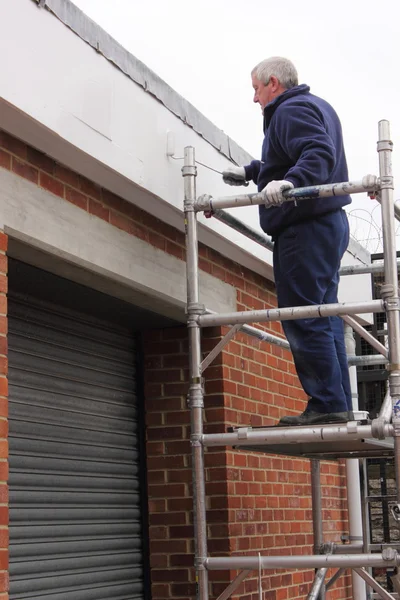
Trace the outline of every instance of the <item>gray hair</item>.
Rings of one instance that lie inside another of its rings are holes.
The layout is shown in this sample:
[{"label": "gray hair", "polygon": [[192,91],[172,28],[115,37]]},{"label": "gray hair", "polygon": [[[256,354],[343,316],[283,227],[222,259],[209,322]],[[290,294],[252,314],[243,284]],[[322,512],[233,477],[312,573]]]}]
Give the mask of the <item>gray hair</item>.
[{"label": "gray hair", "polygon": [[255,74],[258,80],[265,84],[267,84],[271,76],[275,76],[283,87],[286,89],[292,88],[298,85],[298,76],[297,71],[293,63],[288,59],[281,57],[272,57],[262,61],[252,69],[251,75]]}]

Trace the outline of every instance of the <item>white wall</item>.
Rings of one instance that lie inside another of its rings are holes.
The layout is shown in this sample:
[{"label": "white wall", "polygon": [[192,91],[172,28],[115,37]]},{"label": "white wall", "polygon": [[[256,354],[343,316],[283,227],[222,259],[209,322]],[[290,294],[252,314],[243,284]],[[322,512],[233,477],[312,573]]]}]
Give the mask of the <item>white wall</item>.
[{"label": "white wall", "polygon": [[[186,125],[156,99],[82,40],[47,10],[38,8],[33,0],[15,0],[0,3],[0,70],[1,78],[0,127],[32,144],[61,162],[176,227],[183,228],[182,209],[183,185],[181,174],[182,161],[168,158],[166,154],[167,131],[173,131],[177,156],[182,156],[184,146],[195,146],[197,159],[221,171],[229,161],[191,128]],[[200,231],[200,239],[236,261],[271,279],[271,253],[220,223],[199,217],[203,224]],[[198,166],[197,194],[208,192],[215,196],[231,194],[233,190],[222,183],[220,175]],[[343,278],[341,296],[355,300],[368,298],[369,276],[357,276],[357,285],[351,281],[351,277]],[[254,227],[258,227],[258,210],[256,206],[234,212],[236,216]],[[347,254],[345,264],[360,264],[360,258]]]}]

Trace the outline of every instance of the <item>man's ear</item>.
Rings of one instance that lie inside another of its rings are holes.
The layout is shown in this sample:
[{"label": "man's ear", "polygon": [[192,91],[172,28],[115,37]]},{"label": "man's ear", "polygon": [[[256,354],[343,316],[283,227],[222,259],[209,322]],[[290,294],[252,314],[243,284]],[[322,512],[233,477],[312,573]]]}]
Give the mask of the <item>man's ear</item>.
[{"label": "man's ear", "polygon": [[275,76],[271,76],[270,79],[272,90],[273,92],[277,91],[280,86],[280,82],[279,81]]}]

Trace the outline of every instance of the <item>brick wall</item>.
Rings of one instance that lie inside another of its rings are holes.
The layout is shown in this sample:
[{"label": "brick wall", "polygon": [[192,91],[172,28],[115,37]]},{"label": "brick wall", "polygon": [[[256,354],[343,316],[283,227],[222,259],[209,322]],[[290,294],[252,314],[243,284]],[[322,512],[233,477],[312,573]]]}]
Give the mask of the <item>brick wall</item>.
[{"label": "brick wall", "polygon": [[[193,565],[190,434],[190,418],[186,408],[187,378],[187,341],[185,328],[148,332],[144,339],[148,444],[148,467],[152,579],[154,600],[168,599],[191,600],[195,597]],[[210,448],[205,451],[208,537],[209,554],[216,556],[235,554],[306,554],[312,552],[312,533],[309,461],[221,448]],[[285,412],[283,402],[289,402],[297,410],[302,407],[288,352],[239,336],[237,341],[231,342],[205,373],[206,378],[204,422],[206,433],[224,432],[229,425],[269,425]],[[326,540],[339,541],[341,533],[346,532],[346,499],[343,485],[344,465],[326,462],[322,466],[323,519]],[[266,600],[285,600],[289,598],[305,598],[310,588],[313,571],[275,571],[262,574]],[[211,598],[217,598],[236,572],[210,572]],[[241,600],[258,600],[257,580],[253,573],[239,589]],[[330,594],[331,599],[348,598],[350,578],[346,577],[339,580]],[[204,330],[203,348],[210,350],[221,337],[220,329]],[[285,382],[267,391],[278,369]],[[256,386],[262,383],[262,391]]]},{"label": "brick wall", "polygon": [[[192,499],[189,414],[186,404],[188,371],[186,327],[144,333],[145,378],[151,578],[153,599],[194,600]],[[214,555],[257,552],[287,554],[311,552],[312,539],[309,462],[303,460],[216,448],[205,452],[209,550]],[[205,427],[207,432],[222,432],[230,425],[271,425],[283,414],[303,411],[305,403],[289,352],[238,334],[206,371],[206,394]],[[123,230],[182,260],[185,255],[183,234],[0,130],[0,167],[7,169],[118,228]],[[270,282],[202,245],[200,249],[200,268],[236,288],[238,310],[260,309],[276,306],[274,288]],[[343,465],[336,463],[322,463],[324,527],[327,539],[339,541],[341,532],[347,532]],[[288,598],[303,598],[308,592],[313,572],[275,572],[264,573],[263,584],[266,600],[284,600]],[[5,295],[6,289],[5,238],[1,236],[0,244],[0,396],[6,398]],[[6,562],[2,560],[1,547],[6,548],[7,503],[6,490],[6,448],[0,440],[0,509],[0,592],[6,588]],[[210,572],[212,598],[217,597],[236,573]],[[203,331],[203,350],[209,352],[224,332],[218,328]],[[242,585],[240,600],[258,600],[254,575]],[[349,579],[341,578],[331,593],[330,598],[343,600],[349,596]],[[1,412],[1,436],[6,436],[6,400],[2,400],[5,409]],[[271,323],[264,328],[274,333],[281,333],[280,323]]]}]

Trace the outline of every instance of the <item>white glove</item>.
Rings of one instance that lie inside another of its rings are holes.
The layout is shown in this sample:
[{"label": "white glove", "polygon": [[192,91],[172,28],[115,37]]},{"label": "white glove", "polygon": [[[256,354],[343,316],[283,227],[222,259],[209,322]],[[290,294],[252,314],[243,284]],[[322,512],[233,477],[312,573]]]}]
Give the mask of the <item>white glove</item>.
[{"label": "white glove", "polygon": [[264,194],[265,204],[268,207],[274,205],[280,205],[284,201],[284,197],[283,192],[294,188],[294,186],[291,182],[284,180],[277,181],[271,181],[262,191],[263,196]]},{"label": "white glove", "polygon": [[236,186],[247,185],[245,169],[244,167],[237,167],[233,166],[228,168],[222,172],[223,181],[227,184],[232,186]]}]

